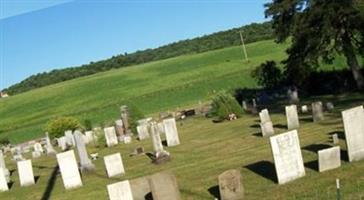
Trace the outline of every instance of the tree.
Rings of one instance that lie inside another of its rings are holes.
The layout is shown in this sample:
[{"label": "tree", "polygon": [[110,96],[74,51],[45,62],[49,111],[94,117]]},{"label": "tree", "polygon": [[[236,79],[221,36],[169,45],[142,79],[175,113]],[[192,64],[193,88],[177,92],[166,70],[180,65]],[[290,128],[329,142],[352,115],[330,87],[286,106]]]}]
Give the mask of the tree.
[{"label": "tree", "polygon": [[267,62],[263,63],[252,71],[252,77],[257,80],[258,84],[263,87],[271,89],[277,87],[281,83],[282,79],[282,75],[281,71],[277,66],[275,62],[276,61],[265,61]]},{"label": "tree", "polygon": [[364,79],[360,69],[361,68],[358,61],[358,56],[364,56],[364,17],[362,9],[362,0],[273,0],[273,2],[265,5],[266,9],[265,13],[267,17],[272,17],[273,21],[273,27],[277,42],[283,42],[288,38],[292,38],[292,45],[287,51],[288,57],[283,63],[285,64],[287,76],[294,83],[299,84],[316,67],[321,59],[328,63],[332,62],[336,55],[340,54],[344,55],[355,79],[358,89],[364,89]]}]

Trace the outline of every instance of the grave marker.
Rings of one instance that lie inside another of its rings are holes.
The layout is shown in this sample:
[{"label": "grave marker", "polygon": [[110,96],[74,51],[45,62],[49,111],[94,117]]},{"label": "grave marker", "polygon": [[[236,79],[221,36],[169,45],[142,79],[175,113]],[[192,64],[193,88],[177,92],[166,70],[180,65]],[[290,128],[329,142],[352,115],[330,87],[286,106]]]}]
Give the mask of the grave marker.
[{"label": "grave marker", "polygon": [[333,147],[325,149],[318,151],[319,163],[319,171],[321,172],[337,168],[341,166],[340,149],[339,145],[335,147]]},{"label": "grave marker", "polygon": [[9,190],[7,181],[6,176],[4,173],[4,170],[0,170],[0,191],[7,191]]},{"label": "grave marker", "polygon": [[260,113],[259,111],[260,122],[263,124],[266,122],[271,122],[271,118],[270,118],[268,109],[263,109]]},{"label": "grave marker", "polygon": [[312,103],[312,111],[313,121],[316,122],[320,121],[324,119],[323,110],[322,102],[320,101]]},{"label": "grave marker", "polygon": [[152,139],[154,152],[155,152],[155,159],[153,162],[157,164],[159,164],[170,160],[170,156],[169,152],[165,151],[161,140],[158,128],[156,122],[151,122],[151,127],[150,127]]},{"label": "grave marker", "polygon": [[219,185],[220,199],[223,200],[240,200],[244,198],[244,191],[243,187],[241,183],[241,176],[240,171],[233,169],[231,170],[225,171],[225,172],[219,175],[218,179]]},{"label": "grave marker", "polygon": [[138,136],[139,140],[143,140],[144,139],[149,138],[148,123],[143,123],[145,124],[141,124],[137,126],[137,128]]},{"label": "grave marker", "polygon": [[17,162],[17,167],[19,175],[20,183],[21,186],[27,186],[35,184],[34,176],[32,167],[32,163],[31,160],[23,160],[25,161],[21,161]]},{"label": "grave marker", "polygon": [[109,198],[111,200],[134,200],[131,189],[130,184],[128,180],[124,180],[126,181],[123,181],[112,184],[107,185],[107,187]]},{"label": "grave marker", "polygon": [[0,171],[3,171],[3,173],[8,183],[9,181],[10,183],[10,172],[6,167],[6,166],[3,153],[1,149],[0,150]]},{"label": "grave marker", "polygon": [[78,167],[74,152],[72,149],[68,151],[61,153],[56,154],[58,164],[61,174],[64,186],[66,190],[69,189],[80,187],[82,186],[82,182],[78,168]]},{"label": "grave marker", "polygon": [[76,145],[76,146],[80,161],[80,167],[81,171],[91,171],[95,169],[95,167],[89,158],[88,155],[87,151],[86,146],[83,139],[83,135],[80,131],[76,130],[74,134]]},{"label": "grave marker", "polygon": [[72,130],[68,130],[66,131],[65,132],[66,142],[68,146],[73,146],[75,145],[75,141],[72,133]]},{"label": "grave marker", "polygon": [[125,171],[122,160],[121,155],[120,153],[116,153],[104,157],[104,162],[107,174],[110,179],[110,177],[114,177],[116,176],[125,174]]},{"label": "grave marker", "polygon": [[180,144],[178,133],[175,120],[174,118],[170,118],[168,119],[164,119],[163,122],[166,136],[167,144],[169,147],[172,146],[176,146]]},{"label": "grave marker", "polygon": [[118,139],[116,135],[115,128],[113,127],[107,127],[109,128],[104,128],[105,137],[106,141],[108,147],[113,146],[118,144]]},{"label": "grave marker", "polygon": [[297,106],[295,105],[290,105],[285,107],[287,122],[287,126],[288,130],[291,130],[299,128],[299,120],[297,110]]},{"label": "grave marker", "polygon": [[149,181],[150,187],[152,192],[153,200],[181,200],[180,194],[175,176],[172,173],[168,172],[162,172],[151,175]]},{"label": "grave marker", "polygon": [[268,121],[264,123],[260,123],[261,131],[263,137],[268,136],[270,136],[274,134],[274,130],[273,125],[271,121]]}]

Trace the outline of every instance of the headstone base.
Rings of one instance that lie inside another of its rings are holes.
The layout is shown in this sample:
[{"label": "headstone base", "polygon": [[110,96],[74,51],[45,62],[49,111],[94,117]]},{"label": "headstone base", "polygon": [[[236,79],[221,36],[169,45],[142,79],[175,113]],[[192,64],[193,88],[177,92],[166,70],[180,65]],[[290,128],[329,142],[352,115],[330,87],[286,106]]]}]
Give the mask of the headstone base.
[{"label": "headstone base", "polygon": [[169,153],[165,151],[163,152],[157,153],[155,157],[156,158],[153,158],[152,162],[153,164],[157,164],[157,165],[165,163],[170,161],[171,159],[171,157]]}]

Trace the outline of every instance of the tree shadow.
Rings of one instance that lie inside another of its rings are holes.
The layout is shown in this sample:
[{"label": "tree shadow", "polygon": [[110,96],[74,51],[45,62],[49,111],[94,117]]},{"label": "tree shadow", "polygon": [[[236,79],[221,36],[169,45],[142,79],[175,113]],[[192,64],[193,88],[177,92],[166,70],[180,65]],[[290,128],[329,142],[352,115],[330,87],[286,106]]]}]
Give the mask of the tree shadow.
[{"label": "tree shadow", "polygon": [[56,166],[55,166],[49,179],[47,183],[47,186],[42,196],[41,200],[46,200],[50,199],[51,194],[55,184],[57,177],[57,176],[59,169],[58,165]]},{"label": "tree shadow", "polygon": [[275,128],[283,129],[287,129],[287,125],[280,124],[276,124],[272,126]]},{"label": "tree shadow", "polygon": [[303,147],[304,150],[310,151],[316,153],[320,150],[332,147],[332,146],[325,144],[313,144]]},{"label": "tree shadow", "polygon": [[218,199],[220,199],[220,195],[219,186],[217,185],[210,187],[208,190],[211,195]]},{"label": "tree shadow", "polygon": [[244,168],[246,168],[259,175],[267,179],[273,181],[271,182],[278,183],[277,178],[275,170],[275,167],[273,163],[269,161],[263,160],[264,161],[259,161],[255,163],[244,166]]},{"label": "tree shadow", "polygon": [[305,167],[309,168],[316,171],[319,171],[318,166],[318,160],[313,160],[315,161],[312,161],[304,163]]}]

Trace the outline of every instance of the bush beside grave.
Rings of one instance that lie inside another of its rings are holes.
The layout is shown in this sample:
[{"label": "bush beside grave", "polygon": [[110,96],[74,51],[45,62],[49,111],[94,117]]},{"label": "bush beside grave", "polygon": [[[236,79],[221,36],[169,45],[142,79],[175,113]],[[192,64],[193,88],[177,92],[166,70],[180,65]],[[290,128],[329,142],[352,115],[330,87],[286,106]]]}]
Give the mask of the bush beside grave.
[{"label": "bush beside grave", "polygon": [[208,116],[215,117],[219,120],[224,120],[228,118],[229,114],[235,114],[239,118],[242,114],[242,110],[240,106],[234,97],[230,94],[226,92],[220,92],[213,97],[212,102],[212,108]]},{"label": "bush beside grave", "polygon": [[44,129],[45,131],[49,133],[50,137],[54,138],[63,136],[65,131],[67,130],[71,130],[74,131],[74,130],[82,128],[82,126],[78,120],[76,118],[72,117],[58,117],[49,121]]}]

